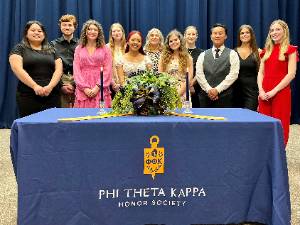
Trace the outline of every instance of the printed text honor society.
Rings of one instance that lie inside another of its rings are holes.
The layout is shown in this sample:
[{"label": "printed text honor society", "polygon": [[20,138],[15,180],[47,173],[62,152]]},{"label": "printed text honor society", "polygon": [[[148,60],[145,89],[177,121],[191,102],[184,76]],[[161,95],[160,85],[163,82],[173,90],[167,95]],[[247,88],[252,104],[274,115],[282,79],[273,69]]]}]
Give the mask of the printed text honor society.
[{"label": "printed text honor society", "polygon": [[123,208],[133,207],[150,206],[160,206],[179,207],[183,207],[187,205],[189,200],[193,198],[201,198],[206,197],[206,193],[204,187],[193,187],[177,188],[173,187],[169,188],[162,188],[153,187],[149,188],[135,188],[113,189],[99,189],[99,200],[104,201],[112,200],[116,200],[117,206]]}]

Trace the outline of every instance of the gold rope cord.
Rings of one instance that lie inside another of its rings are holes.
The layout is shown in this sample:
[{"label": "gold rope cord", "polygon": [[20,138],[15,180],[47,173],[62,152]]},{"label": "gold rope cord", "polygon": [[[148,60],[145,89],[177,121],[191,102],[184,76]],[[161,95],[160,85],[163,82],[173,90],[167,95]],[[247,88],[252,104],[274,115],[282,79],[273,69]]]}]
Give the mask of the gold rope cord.
[{"label": "gold rope cord", "polygon": [[209,116],[201,115],[191,114],[187,114],[172,112],[168,112],[166,115],[176,116],[181,117],[185,117],[198,119],[209,120],[226,120],[226,118],[224,117]]},{"label": "gold rope cord", "polygon": [[[133,115],[133,113],[121,114],[112,114],[108,113],[106,114],[94,116],[75,117],[73,118],[62,118],[58,119],[58,122],[71,122],[88,120],[99,119],[109,118],[116,117],[128,116]],[[224,117],[207,116],[203,115],[187,114],[185,114],[173,112],[169,112],[163,115],[172,116],[185,117],[190,118],[206,120],[226,120],[226,118]]]},{"label": "gold rope cord", "polygon": [[116,117],[120,117],[125,116],[132,115],[132,113],[124,114],[112,114],[108,113],[106,114],[94,116],[75,117],[73,118],[62,118],[58,119],[58,122],[71,122],[87,120],[100,119]]}]

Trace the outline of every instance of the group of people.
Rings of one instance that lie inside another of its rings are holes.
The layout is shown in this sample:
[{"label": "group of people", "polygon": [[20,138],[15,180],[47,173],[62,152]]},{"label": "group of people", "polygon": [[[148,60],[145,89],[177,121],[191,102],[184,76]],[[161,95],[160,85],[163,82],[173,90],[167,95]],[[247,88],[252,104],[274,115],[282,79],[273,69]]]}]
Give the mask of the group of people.
[{"label": "group of people", "polygon": [[[224,46],[227,38],[227,27],[223,24],[213,24],[210,35],[213,47],[205,51],[196,47],[198,32],[195,26],[188,26],[182,35],[177,29],[173,30],[164,38],[161,31],[156,28],[151,29],[147,35],[145,43],[140,31],[131,31],[126,38],[124,29],[120,23],[115,23],[111,25],[109,33],[109,40],[106,45],[103,30],[101,24],[94,20],[88,20],[83,25],[79,40],[73,36],[78,24],[75,15],[62,15],[59,21],[62,36],[48,43],[45,27],[38,21],[29,21],[25,27],[22,41],[13,48],[9,57],[11,68],[19,80],[17,91],[17,101],[21,117],[52,107],[99,107],[100,93],[102,93],[106,107],[111,107],[111,101],[113,97],[126,83],[127,79],[143,71],[152,70],[156,72],[165,72],[175,77],[178,81],[177,92],[185,101],[186,85],[186,74],[189,75],[190,90],[193,107],[234,107],[247,108],[280,119],[283,125],[285,142],[287,144],[291,106],[291,93],[289,84],[295,76],[298,57],[297,47],[290,45],[288,24],[281,20],[274,20],[270,26],[264,49],[259,49],[256,43],[254,31],[250,25],[242,25],[239,30],[237,47],[233,50]],[[100,70],[103,71],[103,85],[100,86]]]}]

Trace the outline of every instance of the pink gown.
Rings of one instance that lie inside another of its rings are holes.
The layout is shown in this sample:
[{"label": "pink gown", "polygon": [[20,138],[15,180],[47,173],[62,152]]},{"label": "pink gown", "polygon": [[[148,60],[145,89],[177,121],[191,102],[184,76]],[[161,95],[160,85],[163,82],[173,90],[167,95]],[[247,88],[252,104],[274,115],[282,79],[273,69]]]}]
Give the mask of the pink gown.
[{"label": "pink gown", "polygon": [[105,104],[105,108],[111,107],[111,98],[110,91],[109,87],[112,79],[112,57],[111,52],[107,46],[105,46],[96,49],[92,55],[89,54],[86,47],[82,47],[82,45],[78,45],[75,50],[73,66],[74,74],[73,74],[76,86],[75,93],[75,99],[74,108],[98,108],[100,99],[100,90],[95,97],[91,98],[85,95],[84,90],[86,88],[92,89],[98,84],[100,84],[100,73],[101,65],[103,68],[103,92]]}]

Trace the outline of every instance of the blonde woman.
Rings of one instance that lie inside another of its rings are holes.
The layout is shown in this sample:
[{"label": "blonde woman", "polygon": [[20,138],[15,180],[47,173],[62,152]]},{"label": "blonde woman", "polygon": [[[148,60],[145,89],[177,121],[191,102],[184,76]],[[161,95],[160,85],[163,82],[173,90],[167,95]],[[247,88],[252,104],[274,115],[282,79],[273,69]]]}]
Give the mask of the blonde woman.
[{"label": "blonde woman", "polygon": [[107,43],[107,45],[110,49],[112,54],[113,60],[113,71],[112,82],[111,87],[112,85],[113,92],[117,92],[119,90],[120,86],[120,82],[118,78],[116,66],[116,62],[120,60],[120,58],[122,58],[125,53],[126,43],[126,39],[125,32],[123,26],[119,23],[113,23],[110,28],[109,35],[109,43]]},{"label": "blonde woman", "polygon": [[192,82],[193,72],[193,60],[187,50],[185,46],[185,42],[183,36],[180,32],[176,30],[172,30],[167,36],[165,42],[163,51],[161,57],[159,61],[158,72],[166,72],[174,76],[178,81],[178,88],[177,86],[178,93],[184,103],[185,100],[186,86],[186,72],[190,73],[189,74],[189,81]]},{"label": "blonde woman", "polygon": [[284,143],[287,144],[289,135],[289,129],[291,109],[291,97],[290,82],[294,79],[296,72],[296,65],[298,57],[297,47],[290,45],[288,24],[281,20],[276,20],[271,23],[268,35],[266,40],[265,47],[261,54],[261,62],[257,80],[259,91],[259,112],[281,120],[284,133]]},{"label": "blonde woman", "polygon": [[196,42],[198,38],[198,32],[196,27],[194,26],[188,26],[185,30],[184,34],[184,38],[186,43],[186,47],[189,53],[192,57],[193,61],[193,67],[194,71],[193,75],[194,75],[193,79],[190,85],[191,89],[191,98],[192,104],[194,108],[199,108],[200,106],[199,96],[201,88],[200,87],[197,81],[195,76],[196,72],[196,63],[199,56],[202,51],[203,53],[203,50],[199,48],[196,47]]},{"label": "blonde woman", "polygon": [[112,71],[112,58],[110,50],[105,44],[103,30],[101,24],[94,20],[88,20],[82,27],[79,44],[75,50],[74,61],[73,65],[74,71],[74,78],[76,86],[75,93],[75,102],[74,107],[81,108],[95,108],[99,107],[100,95],[100,75],[101,67],[103,70],[103,95],[105,103],[105,107],[111,107],[111,99],[109,87],[111,83]]},{"label": "blonde woman", "polygon": [[158,63],[161,53],[163,49],[164,38],[160,30],[156,28],[152,28],[148,33],[146,37],[146,43],[144,47],[145,54],[149,56],[152,62],[152,70],[155,72],[159,71],[158,70]]}]

